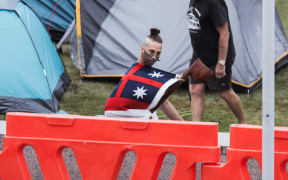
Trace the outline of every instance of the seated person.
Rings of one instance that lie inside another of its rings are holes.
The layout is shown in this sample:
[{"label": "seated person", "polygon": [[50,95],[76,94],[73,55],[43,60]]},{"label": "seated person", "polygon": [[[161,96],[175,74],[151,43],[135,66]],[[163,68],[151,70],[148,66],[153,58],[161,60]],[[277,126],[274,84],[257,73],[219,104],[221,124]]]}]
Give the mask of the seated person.
[{"label": "seated person", "polygon": [[[160,36],[159,37],[160,30],[156,29],[150,29],[151,33],[146,39],[144,44],[141,48],[141,54],[138,62],[131,66],[113,91],[106,103],[105,108],[105,117],[132,117],[137,118],[158,119],[155,109],[161,98],[167,89],[173,84],[178,81],[177,75],[154,68],[152,66],[159,58],[161,53],[162,47],[162,40]],[[175,120],[179,120],[183,121],[182,117],[178,114],[174,106],[166,99],[160,106],[160,108],[170,119]]]}]

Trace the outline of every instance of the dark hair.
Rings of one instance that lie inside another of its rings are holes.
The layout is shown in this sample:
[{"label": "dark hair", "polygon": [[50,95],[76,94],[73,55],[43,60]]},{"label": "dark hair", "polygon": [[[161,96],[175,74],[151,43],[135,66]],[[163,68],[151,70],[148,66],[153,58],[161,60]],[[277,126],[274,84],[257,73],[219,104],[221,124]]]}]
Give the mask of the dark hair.
[{"label": "dark hair", "polygon": [[150,31],[150,36],[149,34],[148,38],[152,39],[152,40],[157,42],[162,43],[162,39],[159,34],[160,34],[160,30],[156,28],[151,28]]}]

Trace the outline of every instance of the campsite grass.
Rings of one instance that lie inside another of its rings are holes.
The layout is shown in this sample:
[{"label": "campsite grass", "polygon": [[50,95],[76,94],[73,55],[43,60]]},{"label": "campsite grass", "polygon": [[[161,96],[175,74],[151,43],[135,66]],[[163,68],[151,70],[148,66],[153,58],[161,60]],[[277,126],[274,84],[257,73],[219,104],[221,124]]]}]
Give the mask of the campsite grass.
[{"label": "campsite grass", "polygon": [[[60,104],[60,108],[70,114],[88,115],[92,116],[104,113],[104,106],[106,101],[116,84],[116,82],[94,80],[96,81],[91,81],[81,80],[78,69],[73,65],[70,57],[68,45],[63,45],[63,52],[61,56],[71,80],[71,85],[64,95]],[[216,93],[208,92],[206,98],[206,107],[204,115],[204,121],[215,122],[219,122],[219,131],[229,131],[229,125],[238,122],[224,101],[218,97]],[[287,109],[288,105],[288,65],[279,71],[278,72],[275,77],[275,125],[280,126],[288,126],[288,113]],[[262,120],[262,91],[261,88],[251,95],[243,94],[239,94],[239,95],[243,102],[248,124],[255,124],[260,125]],[[179,88],[174,94],[170,96],[169,100],[172,102],[184,119],[188,121],[191,120],[191,115],[189,102],[188,89],[186,88]],[[280,16],[287,36],[288,32],[288,4],[287,0],[276,0]],[[169,119],[160,111],[158,111],[160,119]],[[5,115],[0,115],[0,119],[5,119]]]},{"label": "campsite grass", "polygon": [[288,1],[286,0],[276,0],[276,6],[278,10],[279,14],[280,17],[282,21],[283,27],[286,33],[286,37],[288,34]]}]

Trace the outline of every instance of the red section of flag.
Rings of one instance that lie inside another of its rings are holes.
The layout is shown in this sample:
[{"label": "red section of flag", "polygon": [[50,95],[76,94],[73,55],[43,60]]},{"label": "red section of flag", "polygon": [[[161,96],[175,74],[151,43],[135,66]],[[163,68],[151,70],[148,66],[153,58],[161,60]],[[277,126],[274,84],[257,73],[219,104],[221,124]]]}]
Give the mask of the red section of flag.
[{"label": "red section of flag", "polygon": [[163,84],[159,82],[155,81],[154,80],[139,76],[133,74],[144,66],[144,65],[139,63],[130,70],[127,75],[126,75],[121,79],[122,81],[115,96],[116,97],[120,97],[121,94],[124,88],[125,87],[128,80],[138,81],[146,84],[154,86],[158,88],[160,88]]},{"label": "red section of flag", "polygon": [[[107,101],[105,107],[105,111],[107,110],[118,110],[125,111],[129,109],[147,109],[149,106],[150,105],[139,101],[138,101],[130,99],[118,97],[110,97]],[[109,109],[108,108],[109,106]]]}]

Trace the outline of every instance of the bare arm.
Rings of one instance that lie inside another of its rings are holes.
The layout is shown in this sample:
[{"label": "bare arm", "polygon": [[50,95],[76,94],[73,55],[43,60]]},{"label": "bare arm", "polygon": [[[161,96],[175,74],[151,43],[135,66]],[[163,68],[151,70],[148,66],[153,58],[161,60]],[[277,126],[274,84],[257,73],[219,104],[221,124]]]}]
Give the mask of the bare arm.
[{"label": "bare arm", "polygon": [[219,39],[219,49],[218,60],[224,60],[226,61],[228,49],[229,39],[230,34],[229,31],[228,27],[228,23],[227,22],[221,26],[217,27],[216,28],[220,36]]},{"label": "bare arm", "polygon": [[[219,38],[219,44],[218,57],[218,61],[226,61],[228,49],[229,39],[230,34],[229,31],[228,26],[228,22],[227,22],[221,26],[217,27],[216,28],[219,33],[220,37]],[[226,76],[225,69],[225,64],[224,66],[217,63],[216,68],[216,76],[217,78],[221,78],[225,76]]]},{"label": "bare arm", "polygon": [[178,113],[173,105],[167,100],[165,100],[163,104],[160,107],[163,112],[172,120],[175,120],[184,121],[183,119]]}]

